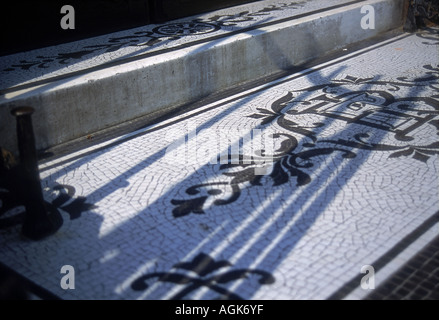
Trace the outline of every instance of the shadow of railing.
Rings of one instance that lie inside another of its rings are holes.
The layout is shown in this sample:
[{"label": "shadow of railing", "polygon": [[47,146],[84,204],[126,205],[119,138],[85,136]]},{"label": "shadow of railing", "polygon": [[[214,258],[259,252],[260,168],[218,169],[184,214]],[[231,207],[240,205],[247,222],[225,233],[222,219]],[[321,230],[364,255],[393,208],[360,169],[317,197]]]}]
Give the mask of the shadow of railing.
[{"label": "shadow of railing", "polygon": [[[14,77],[14,83],[10,83],[0,89],[0,94],[5,94],[30,89],[35,86],[41,87],[57,81],[63,80],[110,67],[144,59],[171,51],[222,39],[234,34],[248,31],[265,23],[257,20],[259,16],[265,16],[280,9],[270,6],[256,12],[244,11],[239,13],[227,14],[206,19],[204,13],[185,18],[181,18],[161,24],[153,24],[118,32],[111,35],[105,35],[82,40],[78,42],[80,48],[75,47],[66,49],[55,54],[53,48],[47,54],[41,53],[32,60],[28,60],[30,55],[25,55],[16,63],[8,63],[11,57],[0,57],[6,63],[1,67],[6,74],[19,70],[34,71]],[[97,65],[86,65],[75,71],[75,65],[97,57],[115,53],[124,48],[129,52],[121,53],[115,57],[111,57],[111,61],[103,63],[101,59],[91,63]],[[184,37],[198,35],[199,39],[187,42],[181,41]],[[240,26],[239,23],[255,20],[255,26]],[[44,76],[49,73],[55,73],[50,77],[25,83],[39,77]],[[59,74],[62,69],[66,69],[67,73]],[[170,25],[168,32],[159,31],[164,30]],[[67,45],[59,45],[60,50]],[[289,7],[285,3],[280,6]],[[244,14],[246,18],[242,18]]]},{"label": "shadow of railing", "polygon": [[[97,295],[101,298],[111,298],[115,294],[123,297],[158,299],[187,298],[253,298],[261,285],[269,285],[276,281],[276,272],[307,234],[361,167],[376,152],[392,152],[391,158],[413,156],[415,161],[428,161],[430,155],[438,154],[438,146],[433,145],[425,152],[410,143],[411,126],[403,128],[404,121],[416,114],[431,125],[437,115],[438,101],[433,97],[422,97],[425,81],[421,78],[414,80],[383,81],[381,76],[363,79],[348,75],[341,79],[335,79],[347,66],[339,65],[328,71],[317,71],[306,76],[307,87],[286,89],[287,83],[282,83],[282,97],[269,99],[269,108],[256,108],[258,113],[248,114],[249,103],[268,91],[261,91],[238,100],[198,114],[199,118],[207,117],[195,131],[184,132],[180,139],[183,144],[202,130],[219,130],[229,122],[228,117],[239,111],[254,121],[250,126],[272,134],[277,146],[272,171],[263,176],[251,175],[247,169],[254,169],[255,165],[218,165],[205,164],[195,168],[176,167],[166,161],[166,146],[151,150],[147,156],[137,161],[143,145],[157,141],[166,128],[133,137],[125,143],[134,142],[132,152],[117,155],[119,144],[77,160],[43,178],[43,186],[51,188],[60,180],[66,183],[85,170],[83,183],[88,185],[86,201],[101,207],[111,208],[112,213],[84,210],[81,219],[81,228],[69,231],[76,236],[62,238],[62,244],[73,249],[67,257],[63,252],[49,253],[33,245],[41,261],[54,261],[51,270],[56,269],[59,262],[77,261],[79,273],[83,272],[84,277],[77,277],[77,288],[86,288],[90,286],[86,272],[92,272],[100,277],[103,288]],[[114,165],[122,167],[125,162],[128,168],[121,173],[120,167],[108,182],[96,188],[92,179],[84,168],[92,168],[108,175]],[[396,93],[405,86],[411,89],[403,96],[395,97]],[[181,126],[196,118],[185,117],[183,121],[172,123]],[[163,188],[157,191],[150,189],[154,179],[160,179],[154,186]],[[137,188],[139,194],[126,199],[132,189]],[[107,158],[102,162],[109,166],[101,169],[100,155]],[[166,186],[162,182],[174,180],[179,182]],[[174,174],[167,181],[164,170]],[[147,174],[152,171],[161,174],[151,177]],[[412,105],[417,102],[424,103],[421,108]],[[322,244],[325,249],[331,245]]]}]

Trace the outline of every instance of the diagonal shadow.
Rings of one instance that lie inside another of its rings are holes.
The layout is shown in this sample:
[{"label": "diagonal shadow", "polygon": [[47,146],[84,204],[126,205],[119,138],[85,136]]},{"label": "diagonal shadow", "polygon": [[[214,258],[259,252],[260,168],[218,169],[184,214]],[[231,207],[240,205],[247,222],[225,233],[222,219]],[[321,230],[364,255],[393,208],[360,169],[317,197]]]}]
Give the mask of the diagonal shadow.
[{"label": "diagonal shadow", "polygon": [[[78,77],[87,73],[165,53],[198,45],[226,38],[232,35],[242,33],[265,24],[275,18],[269,18],[265,21],[255,21],[256,25],[248,27],[238,26],[239,22],[251,21],[262,15],[269,15],[274,9],[267,8],[255,12],[244,11],[237,14],[218,16],[203,20],[204,13],[185,18],[181,18],[162,24],[153,24],[128,30],[117,32],[114,37],[110,38],[103,44],[102,40],[107,36],[99,36],[76,42],[77,43],[88,43],[76,51],[60,52],[53,56],[52,50],[49,56],[39,55],[35,61],[21,60],[19,65],[4,66],[5,70],[11,71],[16,68],[28,70],[37,68],[46,70],[51,73],[66,68],[71,68],[75,64],[86,59],[91,59],[103,54],[115,52],[123,48],[139,47],[139,49],[119,56],[113,61],[101,63],[95,66],[83,68],[76,71],[71,71],[63,75],[56,75],[48,79],[36,80],[28,84],[20,84],[35,77],[31,73],[25,80],[17,78],[17,83],[0,90],[0,95],[37,86],[41,89],[52,85],[47,82],[55,82],[73,77]],[[208,33],[213,32],[213,36],[204,37],[185,43],[181,43],[181,39],[189,34],[165,34],[157,33],[158,28],[172,24],[184,23],[193,24],[199,22],[212,26]],[[236,23],[230,23],[225,25],[221,18],[235,15],[239,16],[245,13],[249,17]],[[215,33],[225,27],[234,29],[220,34]],[[49,64],[55,61],[59,62],[58,67]],[[298,17],[304,16],[301,13]],[[6,59],[8,57],[0,57]]]},{"label": "diagonal shadow", "polygon": [[[309,209],[304,212],[301,216],[306,216],[309,220],[302,221],[301,219],[297,220],[292,224],[287,224],[288,228],[281,231],[272,232],[271,228],[275,228],[277,220],[282,216],[278,212],[285,212],[284,208],[282,208],[273,200],[269,206],[264,207],[264,213],[272,213],[277,218],[269,227],[256,220],[252,221],[248,228],[240,230],[239,238],[232,239],[239,243],[251,240],[251,242],[256,243],[261,247],[261,241],[256,241],[252,238],[256,232],[245,232],[249,230],[257,230],[256,226],[263,224],[263,234],[269,234],[262,239],[270,239],[267,244],[266,247],[270,254],[258,263],[262,265],[265,260],[272,261],[271,255],[280,254],[274,250],[272,251],[274,244],[283,243],[285,239],[271,239],[270,234],[282,235],[288,233],[287,231],[296,228],[301,231],[297,237],[296,242],[290,244],[289,248],[292,250],[297,242],[313,224],[314,222],[324,210],[326,208],[319,206],[318,212],[314,211],[315,209],[314,203],[321,203],[322,200],[330,202],[331,198],[327,196],[327,192],[321,192],[317,199],[308,206]],[[314,185],[314,189],[310,191],[304,191],[294,198],[301,200],[297,202],[296,201],[294,206],[291,205],[288,207],[287,211],[292,210],[293,212],[292,216],[294,216],[295,206],[305,204],[310,201],[309,195],[318,192],[320,185]],[[319,171],[318,175],[324,177],[329,176],[333,169],[324,167],[316,166],[314,170]],[[347,177],[347,181],[354,173],[356,171],[346,167],[341,169],[341,175]],[[340,182],[335,179],[325,188],[327,190],[340,189]],[[221,255],[229,255],[234,254],[234,252],[228,249]],[[336,168],[341,167],[343,163],[342,159],[339,159],[340,162],[336,164]],[[361,161],[365,162],[368,156],[364,156]],[[240,259],[246,260],[248,261],[244,254]],[[148,209],[154,210],[154,203]],[[349,149],[343,149],[346,153],[350,151]],[[345,132],[349,132],[350,127],[349,126]],[[129,226],[118,226],[124,228]],[[340,135],[338,135],[332,138],[335,138]],[[243,237],[246,239],[239,239]],[[238,221],[234,221],[235,224]],[[253,224],[257,225],[253,226]]]},{"label": "diagonal shadow", "polygon": [[[275,230],[269,230],[279,226],[276,222],[280,221],[279,210],[286,212],[274,201],[267,207],[265,205],[263,210],[274,214],[275,219],[274,223],[270,221],[271,226],[268,227],[259,221],[255,220],[251,223],[257,225],[255,226],[243,224],[247,227],[240,230],[240,236],[246,239],[227,239],[228,242],[234,241],[241,243],[249,239],[258,246],[261,247],[261,242],[252,239],[257,232],[257,226],[263,224],[263,233],[259,239],[269,239],[265,252],[266,256],[251,265],[263,265],[265,261],[273,261],[273,256],[279,255],[278,251],[274,250],[273,240],[269,234],[281,234],[275,238],[274,244],[278,244],[290,239],[284,235],[294,229],[300,230],[294,242],[289,241],[288,248],[292,250],[300,239],[306,233],[316,220],[325,210],[326,206],[321,204],[326,202],[330,203],[332,198],[327,196],[328,191],[341,190],[344,186],[335,178],[320,192],[320,185],[315,185],[312,191],[306,190],[300,192],[298,196],[293,198],[296,200],[302,200],[293,205],[289,204],[286,211],[293,211],[292,216],[296,214],[297,206],[305,205],[307,209],[302,213],[302,217],[307,217],[308,220],[304,219],[291,220],[294,223],[288,223],[286,228],[279,232],[279,229]],[[334,169],[340,169],[340,175],[346,178],[345,183],[355,174],[356,170],[349,166],[343,166],[344,161],[340,158],[336,164]],[[334,167],[331,168],[322,166],[316,166],[314,171],[318,171],[318,175],[324,177],[330,177]],[[361,165],[367,160],[373,148],[369,148],[361,160],[355,164]],[[350,132],[352,125],[333,137],[333,142],[338,137]],[[378,143],[383,139],[386,133],[381,132],[373,138]],[[347,155],[357,148],[345,148],[340,151]],[[319,194],[314,201],[309,195],[316,192]],[[227,250],[228,255],[233,254],[228,248]],[[317,212],[315,204],[319,204]],[[245,250],[250,251],[247,246]],[[244,256],[240,259],[246,260]],[[395,101],[388,101],[389,104]],[[338,193],[335,191],[334,197]]]},{"label": "diagonal shadow", "polygon": [[[163,266],[173,267],[177,261],[185,261],[199,252],[209,252],[216,257],[225,258],[234,265],[251,270],[263,270],[272,274],[310,229],[332,201],[374,151],[372,147],[368,149],[358,144],[341,146],[335,142],[354,131],[356,124],[352,123],[333,135],[326,137],[324,143],[325,149],[332,148],[335,155],[328,166],[327,153],[312,155],[302,153],[294,159],[302,158],[304,164],[311,159],[316,159],[312,167],[306,167],[306,172],[313,177],[311,183],[298,188],[284,183],[285,189],[272,187],[265,191],[265,197],[253,199],[248,209],[241,209],[250,214],[246,217],[232,217],[224,219],[223,214],[229,214],[230,206],[237,210],[239,203],[248,201],[243,192],[240,199],[227,205],[213,206],[211,212],[206,212],[202,215],[191,214],[181,219],[181,228],[171,214],[168,201],[183,190],[197,182],[204,182],[217,178],[218,167],[206,165],[200,167],[196,172],[186,175],[184,179],[162,194],[153,202],[134,216],[102,236],[100,219],[92,219],[93,224],[84,223],[79,233],[81,238],[66,242],[72,250],[68,256],[61,252],[51,256],[54,261],[70,264],[69,256],[78,258],[79,270],[83,272],[94,270],[108,286],[116,289],[120,287],[120,278],[128,285],[119,289],[122,294],[129,294],[129,286],[135,280],[137,275],[154,271],[163,271]],[[104,186],[96,190],[87,197],[95,203],[106,200],[121,186],[126,186],[127,180],[163,157],[166,150],[162,148]],[[308,77],[313,86],[308,90],[295,97],[295,101],[309,101],[314,92],[343,70],[342,66],[337,68],[328,76],[324,76],[317,71]],[[222,119],[265,92],[261,92],[244,98],[216,115],[201,125],[197,130],[209,129]],[[275,124],[283,128],[294,129],[286,117],[286,111],[295,110],[286,104],[280,104],[277,115],[270,124],[259,126],[263,130]],[[165,291],[155,284],[142,294],[141,298],[185,297],[167,287]],[[218,229],[208,232],[206,241],[200,243],[200,233],[194,229],[183,235],[183,229],[205,221],[218,225]],[[313,126],[311,135],[301,138],[296,147],[306,148],[305,144],[316,143],[312,138],[322,134],[324,126]],[[253,286],[250,292],[244,284],[239,283],[230,291],[238,293],[245,292],[245,298],[251,298],[256,290]],[[385,138],[386,132],[376,130],[373,138],[375,143],[379,143]],[[349,154],[358,154],[361,149],[362,159],[355,158],[356,169],[349,163]],[[422,92],[412,87],[408,96],[419,96]],[[242,186],[240,191],[244,190],[256,192],[257,186]],[[49,178],[54,181],[63,176],[63,169]],[[282,199],[281,192],[292,191],[292,195],[286,199]],[[78,284],[87,287],[86,278],[78,277]],[[328,118],[325,127],[335,122],[337,118]],[[370,92],[366,84],[357,91],[362,92]],[[300,153],[293,148],[288,157],[296,156]],[[345,95],[356,97],[356,92],[345,91]],[[266,176],[265,185],[277,176]],[[343,111],[344,105],[340,104],[334,111]],[[378,76],[373,84],[383,84]],[[92,242],[87,235],[97,235]],[[91,159],[82,159],[81,164],[87,163]],[[122,267],[126,263],[132,264],[129,268]],[[149,237],[143,234],[149,232],[154,233]],[[251,208],[257,208],[257,212],[251,213]],[[164,250],[159,248],[169,248],[169,254]],[[387,101],[386,107],[395,101]],[[193,136],[193,132],[187,134],[187,138]],[[145,257],[145,251],[153,256]],[[42,255],[41,259],[48,257],[47,253]],[[96,257],[102,257],[101,261],[96,261]],[[231,224],[231,231],[225,228]],[[209,173],[199,176],[200,172]],[[179,236],[174,232],[180,232]],[[87,261],[86,266],[82,262]]]}]

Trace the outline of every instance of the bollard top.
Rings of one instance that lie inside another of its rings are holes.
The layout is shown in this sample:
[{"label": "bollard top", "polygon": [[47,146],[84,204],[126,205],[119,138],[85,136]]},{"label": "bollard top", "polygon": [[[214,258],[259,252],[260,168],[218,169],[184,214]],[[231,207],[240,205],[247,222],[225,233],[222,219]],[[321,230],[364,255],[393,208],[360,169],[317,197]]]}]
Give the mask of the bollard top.
[{"label": "bollard top", "polygon": [[30,115],[35,111],[34,108],[33,108],[29,106],[19,106],[21,107],[16,107],[11,110],[11,114],[14,116],[19,116]]}]

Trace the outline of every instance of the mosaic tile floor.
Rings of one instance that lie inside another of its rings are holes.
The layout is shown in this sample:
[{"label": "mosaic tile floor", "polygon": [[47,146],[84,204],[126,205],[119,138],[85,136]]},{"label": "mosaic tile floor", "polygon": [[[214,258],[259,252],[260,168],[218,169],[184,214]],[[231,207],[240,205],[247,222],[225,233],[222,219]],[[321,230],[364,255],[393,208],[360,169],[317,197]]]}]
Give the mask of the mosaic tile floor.
[{"label": "mosaic tile floor", "polygon": [[0,94],[56,80],[64,77],[71,76],[121,63],[143,58],[172,50],[206,42],[267,25],[286,20],[291,20],[314,13],[350,4],[359,1],[339,0],[306,0],[298,1],[266,0],[215,11],[187,18],[178,19],[163,25],[150,25],[92,38],[64,44],[1,57],[0,62]]},{"label": "mosaic tile floor", "polygon": [[[373,298],[373,293],[428,244],[437,242],[439,214],[439,112],[439,53],[438,29],[430,29],[414,34],[405,34],[276,81],[229,97],[121,137],[41,164],[40,173],[47,203],[63,217],[63,225],[55,235],[38,242],[27,240],[20,236],[20,225],[5,226],[5,221],[22,214],[23,207],[16,207],[2,214],[0,262],[62,299],[326,299],[339,298],[354,299]],[[72,266],[74,271],[74,289],[63,288],[63,266]],[[437,260],[426,264],[428,270],[437,270]],[[3,201],[7,198],[7,190],[2,190]]]}]

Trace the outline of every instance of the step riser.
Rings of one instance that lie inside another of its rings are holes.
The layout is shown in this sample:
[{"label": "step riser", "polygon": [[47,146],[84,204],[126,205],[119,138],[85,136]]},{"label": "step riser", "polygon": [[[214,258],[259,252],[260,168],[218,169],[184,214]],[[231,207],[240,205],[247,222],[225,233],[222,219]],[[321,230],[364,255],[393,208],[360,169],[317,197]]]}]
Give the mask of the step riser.
[{"label": "step riser", "polygon": [[[33,116],[34,129],[37,142],[37,149],[42,149],[63,143],[158,110],[171,109],[180,105],[191,102],[218,91],[254,79],[260,78],[301,64],[307,61],[344,46],[367,39],[386,31],[400,27],[403,22],[403,10],[404,0],[393,1],[375,0],[330,11],[296,20],[289,21],[269,26],[175,51],[116,66],[84,75],[33,88],[27,91],[10,93],[0,99],[0,129],[1,145],[16,153],[15,122],[9,112],[14,106],[25,105],[32,106],[36,111]],[[371,4],[375,10],[375,29],[362,30],[360,23],[363,16],[360,9],[364,4]]]}]

